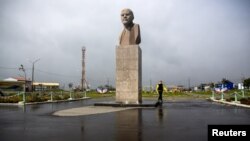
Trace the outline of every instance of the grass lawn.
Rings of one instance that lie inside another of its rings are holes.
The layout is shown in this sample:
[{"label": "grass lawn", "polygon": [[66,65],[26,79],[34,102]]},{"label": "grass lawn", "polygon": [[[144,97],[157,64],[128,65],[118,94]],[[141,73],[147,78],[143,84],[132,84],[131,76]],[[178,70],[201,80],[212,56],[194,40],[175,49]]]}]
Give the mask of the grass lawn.
[{"label": "grass lawn", "polygon": [[[80,98],[85,97],[85,92],[79,92],[59,91],[56,91],[52,92],[40,92],[26,93],[26,102],[39,102],[51,100],[51,96],[54,100],[66,100],[70,98],[76,99]],[[204,92],[206,91],[202,91],[198,92],[167,92],[163,93],[163,99],[165,100],[186,99],[206,99],[212,97],[212,92],[210,91]],[[237,92],[237,98],[238,100],[245,99],[249,99],[250,95],[250,91],[245,89],[244,94],[245,98],[243,98],[243,96],[242,91],[236,90],[230,90],[232,91],[225,92],[223,96],[228,101],[233,101],[234,99],[234,93]],[[18,102],[23,100],[23,96],[22,93],[16,94],[18,93],[12,93],[7,96],[4,96],[0,97],[0,103],[18,103]],[[110,92],[103,94],[98,93],[95,91],[89,91],[87,92],[86,93],[86,97],[94,98],[113,97],[115,98],[115,91]],[[145,99],[155,99],[155,101],[158,97],[158,94],[155,92],[142,92],[142,98]],[[214,93],[214,97],[217,99],[221,99],[221,94]]]}]

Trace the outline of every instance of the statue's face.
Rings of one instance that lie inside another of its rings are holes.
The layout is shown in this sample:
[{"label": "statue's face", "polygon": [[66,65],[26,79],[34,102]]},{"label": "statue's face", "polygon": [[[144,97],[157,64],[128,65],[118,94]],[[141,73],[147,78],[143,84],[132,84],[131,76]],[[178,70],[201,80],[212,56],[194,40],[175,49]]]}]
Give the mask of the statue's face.
[{"label": "statue's face", "polygon": [[124,9],[123,11],[122,9],[121,16],[121,20],[124,25],[128,25],[133,22],[134,16],[133,18],[133,13],[128,9]]}]

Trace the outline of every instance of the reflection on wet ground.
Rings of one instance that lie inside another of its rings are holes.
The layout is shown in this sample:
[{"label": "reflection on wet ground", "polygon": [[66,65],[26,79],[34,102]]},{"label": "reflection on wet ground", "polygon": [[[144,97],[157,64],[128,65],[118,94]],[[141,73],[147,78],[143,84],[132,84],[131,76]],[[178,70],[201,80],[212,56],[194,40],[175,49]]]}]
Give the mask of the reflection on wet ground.
[{"label": "reflection on wet ground", "polygon": [[250,124],[250,109],[224,105],[201,100],[194,100],[171,102],[165,102],[162,107],[152,108],[141,108],[109,113],[94,115],[70,117],[61,117],[53,116],[52,113],[56,111],[65,109],[91,105],[95,102],[99,101],[112,100],[110,99],[99,99],[97,100],[90,100],[61,103],[56,103],[36,105],[29,105],[25,107],[3,106],[0,107],[0,141],[12,141],[16,140],[23,141],[68,141],[99,140],[120,141],[147,140],[145,141],[160,140],[174,140],[178,141],[189,140],[196,141],[207,140],[207,124]]}]

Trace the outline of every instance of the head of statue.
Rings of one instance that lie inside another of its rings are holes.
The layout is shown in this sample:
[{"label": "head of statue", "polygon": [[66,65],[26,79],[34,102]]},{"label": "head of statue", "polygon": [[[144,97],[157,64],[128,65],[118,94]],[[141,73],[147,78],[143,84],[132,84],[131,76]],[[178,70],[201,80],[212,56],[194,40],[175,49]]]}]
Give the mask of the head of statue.
[{"label": "head of statue", "polygon": [[124,26],[128,26],[133,24],[134,15],[133,14],[132,10],[128,9],[123,9],[121,12],[121,20],[124,25]]},{"label": "head of statue", "polygon": [[161,81],[160,79],[159,84],[162,84],[162,80]]}]

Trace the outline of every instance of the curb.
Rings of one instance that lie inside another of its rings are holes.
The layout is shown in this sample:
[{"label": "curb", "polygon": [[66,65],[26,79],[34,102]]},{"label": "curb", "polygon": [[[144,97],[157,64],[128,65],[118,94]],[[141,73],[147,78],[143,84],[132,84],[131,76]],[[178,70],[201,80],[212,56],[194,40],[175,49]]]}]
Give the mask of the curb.
[{"label": "curb", "polygon": [[[25,105],[31,105],[42,104],[55,103],[68,102],[77,101],[91,99],[90,97],[85,97],[83,98],[76,99],[66,100],[59,100],[49,101],[39,102],[25,103]],[[0,103],[0,106],[23,106],[24,105],[22,101],[18,102],[20,103]]]},{"label": "curb", "polygon": [[236,106],[248,108],[250,108],[250,105],[242,104],[235,102],[229,102],[222,100],[217,100],[212,98],[208,99],[211,100],[211,101],[225,104]]}]

